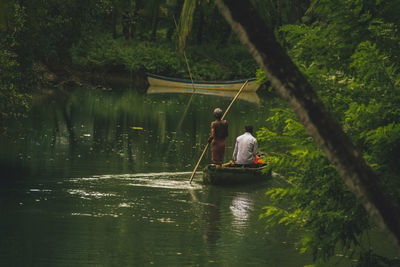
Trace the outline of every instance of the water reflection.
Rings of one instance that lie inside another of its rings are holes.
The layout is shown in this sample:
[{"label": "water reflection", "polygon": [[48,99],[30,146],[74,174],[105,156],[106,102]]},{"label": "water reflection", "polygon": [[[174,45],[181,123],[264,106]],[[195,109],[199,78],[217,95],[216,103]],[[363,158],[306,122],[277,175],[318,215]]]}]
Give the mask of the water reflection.
[{"label": "water reflection", "polygon": [[[121,184],[128,186],[144,187],[155,188],[178,189],[186,190],[190,189],[192,190],[199,189],[203,186],[198,183],[189,184],[188,182],[191,172],[162,172],[158,173],[140,173],[134,174],[112,175],[108,175],[94,176],[90,178],[75,178],[70,180],[78,183],[85,181],[93,181],[105,179],[116,179]],[[201,176],[203,172],[198,172],[197,175]]]},{"label": "water reflection", "polygon": [[203,234],[204,239],[208,245],[208,249],[213,250],[219,239],[221,235],[220,230],[221,232],[221,201],[222,201],[220,192],[213,187],[211,187],[207,192],[206,199],[207,197],[207,203],[213,203],[206,206],[204,210],[204,217],[203,219],[205,223],[204,232],[204,236]]},{"label": "water reflection", "polygon": [[67,192],[72,195],[76,195],[83,199],[94,199],[94,198],[98,199],[107,197],[111,197],[116,196],[115,194],[111,193],[104,193],[92,191],[88,191],[81,189],[71,189],[67,191]]},{"label": "water reflection", "polygon": [[[14,162],[27,166],[30,172],[47,175],[75,176],[79,174],[130,173],[170,171],[188,171],[192,169],[205,145],[210,132],[209,125],[213,119],[212,110],[217,106],[224,108],[230,104],[231,98],[206,95],[172,94],[145,94],[132,91],[119,92],[92,90],[84,88],[67,95],[53,95],[36,102],[31,118],[23,122],[24,130],[16,140],[1,139],[1,144],[5,148],[0,154],[0,160],[18,157]],[[253,124],[256,128],[262,125],[267,111],[263,106],[239,99],[232,107],[226,118],[229,123],[229,134],[226,155],[226,160],[230,160],[235,139],[243,130],[244,124]],[[211,160],[208,152],[202,162],[206,163]],[[193,97],[192,103],[187,105],[190,97]],[[10,174],[15,172],[10,169]]]},{"label": "water reflection", "polygon": [[237,230],[238,234],[243,234],[242,229],[246,227],[249,219],[249,216],[253,209],[253,202],[249,193],[238,193],[233,199],[230,206],[230,211],[232,212],[233,218],[232,223],[233,227]]},{"label": "water reflection", "polygon": [[[191,185],[187,181],[207,141],[213,109],[217,106],[227,108],[232,98],[207,95],[194,95],[186,114],[182,116],[191,94],[146,94],[128,90],[118,91],[101,91],[83,88],[70,94],[50,96],[39,101],[33,110],[32,116],[23,122],[24,131],[15,131],[19,134],[0,137],[0,166],[3,180],[12,182],[0,187],[2,241],[0,245],[0,266],[145,266],[151,264],[162,266],[207,266],[213,263],[219,266],[235,266],[254,265],[275,266],[285,257],[284,266],[298,266],[299,262],[305,265],[310,263],[309,258],[300,256],[290,247],[281,247],[282,235],[278,232],[274,239],[263,234],[264,224],[257,219],[265,202],[264,193],[267,189],[262,187],[250,191],[245,188],[221,188],[201,185],[201,172],[197,173]],[[263,124],[269,108],[239,99],[228,113],[229,134],[226,158],[230,158],[236,136],[242,133],[244,125],[252,123],[256,129]],[[208,153],[202,164],[206,164],[211,159]]]},{"label": "water reflection", "polygon": [[[291,247],[281,248],[281,236],[268,239],[263,233],[263,224],[257,219],[264,201],[265,188],[229,188],[204,186],[199,183],[188,185],[188,172],[161,172],[149,173],[83,176],[74,178],[58,178],[44,181],[40,179],[28,187],[26,194],[4,203],[6,208],[3,215],[25,230],[21,232],[19,244],[27,237],[37,249],[31,260],[19,265],[43,264],[40,257],[46,257],[50,266],[67,265],[74,261],[74,266],[101,265],[109,259],[110,255],[120,259],[129,258],[125,261],[119,260],[109,264],[126,266],[133,265],[143,266],[152,262],[156,265],[181,266],[206,265],[215,263],[221,266],[244,265],[268,265],[272,255],[289,253],[295,262],[284,266],[296,266],[299,261],[307,264],[307,259],[302,260]],[[89,255],[96,251],[104,251],[105,254],[83,259],[73,254],[77,249]],[[0,252],[0,263],[15,262],[4,253],[10,250],[2,245]],[[3,220],[0,224],[3,230],[8,230],[7,221]],[[10,208],[14,201],[24,203],[18,207]],[[6,240],[10,240],[12,232],[6,231]],[[29,248],[23,246],[22,253],[29,253]],[[63,259],[65,253],[69,255],[68,260]],[[49,249],[53,251],[51,255],[46,254]],[[22,215],[26,220],[17,220]],[[280,256],[274,256],[276,262]]]},{"label": "water reflection", "polygon": [[[192,94],[209,95],[228,98],[233,99],[237,93],[236,91],[216,90],[209,90],[196,88],[195,90],[188,88],[180,88],[168,87],[150,86],[147,91],[147,94]],[[243,92],[239,95],[238,99],[246,101],[255,104],[260,104],[261,102],[259,97],[256,92]]]}]

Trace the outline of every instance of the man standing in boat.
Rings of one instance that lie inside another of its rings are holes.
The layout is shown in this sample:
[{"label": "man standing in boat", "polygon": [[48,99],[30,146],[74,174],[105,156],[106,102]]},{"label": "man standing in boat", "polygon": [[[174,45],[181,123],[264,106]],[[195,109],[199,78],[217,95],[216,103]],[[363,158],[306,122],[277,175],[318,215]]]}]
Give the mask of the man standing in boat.
[{"label": "man standing in boat", "polygon": [[209,144],[210,142],[212,146],[212,159],[213,163],[217,165],[221,165],[223,162],[226,142],[226,138],[228,135],[228,124],[226,120],[221,120],[223,113],[221,109],[217,107],[214,111],[214,115],[215,119],[216,120],[211,123],[211,135],[208,140]]},{"label": "man standing in boat", "polygon": [[254,138],[252,134],[253,132],[253,126],[249,125],[245,127],[245,133],[237,137],[234,149],[233,156],[233,160],[235,164],[244,165],[251,165],[255,163],[256,158],[257,154],[258,144],[256,138]]}]

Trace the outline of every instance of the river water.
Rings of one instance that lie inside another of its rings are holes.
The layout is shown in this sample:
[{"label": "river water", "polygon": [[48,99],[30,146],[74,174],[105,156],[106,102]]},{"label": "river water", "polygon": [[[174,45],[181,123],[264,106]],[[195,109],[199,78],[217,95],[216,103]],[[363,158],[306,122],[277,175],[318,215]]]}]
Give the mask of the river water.
[{"label": "river water", "polygon": [[[295,236],[287,234],[284,228],[278,227],[269,233],[265,229],[265,221],[258,218],[268,201],[265,192],[280,180],[272,180],[261,184],[236,187],[206,186],[201,183],[201,167],[190,186],[188,179],[206,143],[214,107],[227,108],[232,98],[222,96],[179,94],[148,94],[129,88],[96,89],[82,88],[66,95],[51,93],[46,97],[36,99],[32,114],[9,128],[7,136],[1,136],[0,168],[1,172],[0,204],[1,220],[0,266],[290,266],[312,265],[311,256],[299,254],[294,247]],[[277,104],[267,99],[252,101],[238,99],[226,117],[229,123],[229,136],[225,159],[230,160],[235,139],[248,123],[258,129]],[[200,167],[210,162],[210,153],[207,153]]]}]

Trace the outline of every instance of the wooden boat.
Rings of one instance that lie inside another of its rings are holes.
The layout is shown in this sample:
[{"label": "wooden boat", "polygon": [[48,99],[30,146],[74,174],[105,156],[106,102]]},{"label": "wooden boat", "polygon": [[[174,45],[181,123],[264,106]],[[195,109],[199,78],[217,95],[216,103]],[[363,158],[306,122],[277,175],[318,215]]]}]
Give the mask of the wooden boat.
[{"label": "wooden boat", "polygon": [[[191,94],[193,93],[193,88],[181,88],[167,87],[153,86],[149,86],[146,93],[149,94],[166,94],[164,93],[172,94],[176,93]],[[220,90],[197,89],[194,93],[203,95],[213,95],[223,97],[227,97],[231,99],[238,93],[234,91]],[[256,92],[242,92],[237,99],[241,100],[256,104],[260,104],[260,98]]]},{"label": "wooden boat", "polygon": [[190,79],[182,79],[166,77],[161,75],[147,74],[148,81],[150,86],[159,87],[165,87],[184,88],[192,90],[194,86],[194,90],[201,89],[205,89],[209,90],[212,89],[234,91],[238,91],[242,86],[247,79],[248,82],[247,86],[243,90],[243,92],[256,92],[260,85],[256,82],[256,78],[252,78],[239,80],[221,81],[193,81],[193,86]]},{"label": "wooden boat", "polygon": [[271,169],[266,165],[260,165],[260,167],[256,167],[252,168],[248,167],[239,167],[228,163],[221,166],[217,166],[213,164],[207,165],[203,170],[203,183],[208,184],[223,185],[246,184],[265,181],[271,176]]}]

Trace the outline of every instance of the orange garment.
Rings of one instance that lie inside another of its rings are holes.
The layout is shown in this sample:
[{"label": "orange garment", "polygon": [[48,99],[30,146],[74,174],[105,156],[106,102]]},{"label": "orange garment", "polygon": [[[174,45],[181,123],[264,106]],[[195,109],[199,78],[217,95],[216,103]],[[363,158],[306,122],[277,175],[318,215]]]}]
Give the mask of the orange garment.
[{"label": "orange garment", "polygon": [[226,141],[224,140],[219,140],[213,139],[212,144],[212,160],[214,163],[215,164],[222,164],[223,162],[225,149]]},{"label": "orange garment", "polygon": [[228,123],[224,120],[219,120],[217,119],[211,123],[211,132],[212,144],[211,142],[212,148],[212,161],[216,164],[221,164],[223,163],[225,148],[226,142],[225,140],[228,135]]},{"label": "orange garment", "polygon": [[254,160],[253,163],[258,164],[263,164],[263,161],[262,163],[261,158],[257,155],[256,155]]}]

